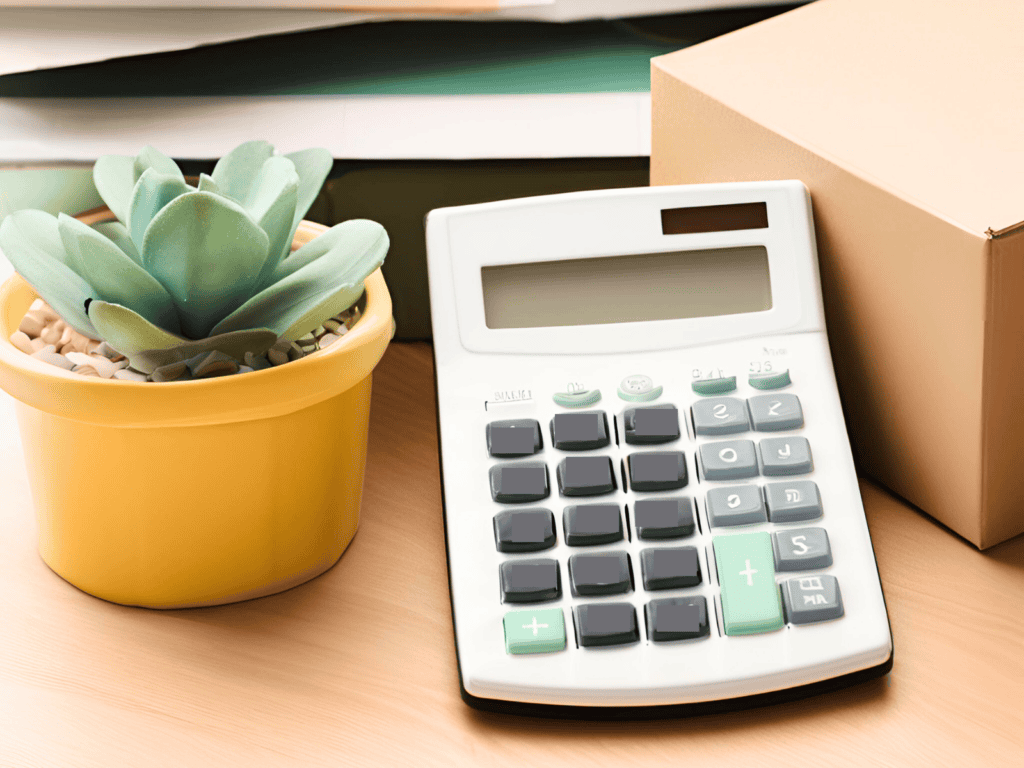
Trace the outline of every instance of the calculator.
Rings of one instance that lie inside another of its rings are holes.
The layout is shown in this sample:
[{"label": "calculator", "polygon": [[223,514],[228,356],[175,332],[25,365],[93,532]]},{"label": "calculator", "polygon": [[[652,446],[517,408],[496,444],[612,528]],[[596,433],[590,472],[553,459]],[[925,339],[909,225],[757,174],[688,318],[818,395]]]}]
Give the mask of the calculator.
[{"label": "calculator", "polygon": [[433,210],[426,220],[447,554],[456,649],[463,697],[472,706],[505,712],[602,717],[705,713],[795,698],[883,675],[892,668],[892,638],[826,339],[809,192],[798,180],[587,191]]}]

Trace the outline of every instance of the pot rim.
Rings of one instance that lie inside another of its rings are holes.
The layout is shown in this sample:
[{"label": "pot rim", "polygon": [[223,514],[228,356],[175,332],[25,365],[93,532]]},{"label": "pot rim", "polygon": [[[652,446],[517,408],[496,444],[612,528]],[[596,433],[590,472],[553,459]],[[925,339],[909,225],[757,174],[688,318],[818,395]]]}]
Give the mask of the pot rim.
[{"label": "pot rim", "polygon": [[[12,302],[24,303],[25,309],[39,294],[17,273],[0,285],[0,387],[23,403],[52,414],[85,422],[137,428],[208,425],[277,416],[307,407],[346,390],[370,374],[393,336],[392,302],[380,268],[365,279],[365,308],[358,322],[343,337],[325,349],[287,364],[240,375],[154,384],[82,376],[35,359],[13,346],[8,337],[18,328],[10,325],[8,308]],[[293,246],[305,244],[327,230],[326,226],[304,220],[299,225]],[[114,217],[104,208],[83,213],[77,217],[90,224]]]}]

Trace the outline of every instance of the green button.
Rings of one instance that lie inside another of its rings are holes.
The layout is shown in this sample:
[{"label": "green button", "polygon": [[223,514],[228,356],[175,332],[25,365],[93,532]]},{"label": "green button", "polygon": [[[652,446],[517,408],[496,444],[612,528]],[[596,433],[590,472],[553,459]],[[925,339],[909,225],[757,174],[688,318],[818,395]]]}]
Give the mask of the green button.
[{"label": "green button", "polygon": [[741,635],[761,633],[780,629],[784,623],[780,593],[775,581],[774,560],[770,536],[767,532],[715,537],[713,543],[719,580],[722,588],[722,603],[726,635]]},{"label": "green button", "polygon": [[712,395],[725,393],[734,391],[736,388],[736,376],[718,378],[694,380],[691,385],[694,392],[701,395]]},{"label": "green button", "polygon": [[789,385],[791,381],[789,369],[773,373],[767,373],[751,374],[748,379],[749,384],[753,387],[760,390],[771,390],[781,388]]},{"label": "green button", "polygon": [[597,402],[601,399],[601,394],[599,390],[589,390],[577,393],[557,392],[553,394],[553,399],[555,403],[564,407],[568,407],[572,408],[589,406]]},{"label": "green button", "polygon": [[566,646],[566,634],[562,609],[512,611],[504,616],[504,630],[506,650],[509,654],[524,654],[554,652],[564,650]]}]

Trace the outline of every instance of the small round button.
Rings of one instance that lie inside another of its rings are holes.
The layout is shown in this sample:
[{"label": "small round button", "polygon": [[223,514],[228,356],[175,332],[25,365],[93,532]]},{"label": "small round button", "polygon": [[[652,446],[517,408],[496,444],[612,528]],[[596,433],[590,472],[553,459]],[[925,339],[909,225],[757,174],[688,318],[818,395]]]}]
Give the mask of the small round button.
[{"label": "small round button", "polygon": [[638,374],[624,378],[620,385],[620,389],[625,392],[631,394],[645,394],[651,391],[654,387],[654,382],[649,376]]},{"label": "small round button", "polygon": [[655,399],[660,396],[663,390],[662,386],[655,386],[653,379],[648,376],[640,374],[634,374],[623,379],[618,388],[618,394],[621,399],[631,402],[645,402]]}]

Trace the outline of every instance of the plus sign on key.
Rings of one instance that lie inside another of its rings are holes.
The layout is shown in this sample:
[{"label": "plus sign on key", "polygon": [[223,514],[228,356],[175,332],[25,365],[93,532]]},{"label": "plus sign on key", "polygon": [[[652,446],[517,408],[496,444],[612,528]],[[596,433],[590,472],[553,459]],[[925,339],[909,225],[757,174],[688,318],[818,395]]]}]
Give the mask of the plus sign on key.
[{"label": "plus sign on key", "polygon": [[513,655],[553,652],[564,650],[566,646],[566,636],[563,612],[559,609],[513,611],[504,616],[504,630],[506,651]]},{"label": "plus sign on key", "polygon": [[781,599],[775,580],[774,557],[769,532],[759,532],[715,537],[713,543],[719,579],[722,587],[722,604],[726,635],[740,635],[761,633],[780,629],[784,623]]}]

